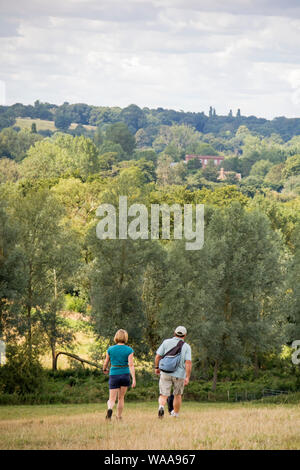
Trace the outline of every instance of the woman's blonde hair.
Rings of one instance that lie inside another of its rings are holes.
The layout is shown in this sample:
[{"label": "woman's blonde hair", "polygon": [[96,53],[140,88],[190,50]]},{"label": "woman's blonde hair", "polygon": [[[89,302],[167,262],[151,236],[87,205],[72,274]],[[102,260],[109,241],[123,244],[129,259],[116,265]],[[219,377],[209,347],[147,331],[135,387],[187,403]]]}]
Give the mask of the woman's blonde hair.
[{"label": "woman's blonde hair", "polygon": [[114,342],[116,343],[120,342],[126,344],[128,340],[128,335],[127,331],[123,329],[119,329],[116,333],[114,337]]}]

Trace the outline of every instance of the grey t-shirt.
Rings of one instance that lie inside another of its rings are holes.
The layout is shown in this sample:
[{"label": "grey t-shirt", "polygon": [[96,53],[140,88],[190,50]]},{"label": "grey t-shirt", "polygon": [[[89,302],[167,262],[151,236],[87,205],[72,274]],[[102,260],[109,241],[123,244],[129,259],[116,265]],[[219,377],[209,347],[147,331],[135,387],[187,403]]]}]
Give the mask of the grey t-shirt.
[{"label": "grey t-shirt", "polygon": [[[185,378],[185,361],[187,360],[191,360],[191,350],[190,346],[186,343],[184,343],[182,347],[181,353],[181,357],[179,365],[175,372],[168,373],[166,374],[179,378]],[[180,338],[174,336],[173,338],[167,339],[163,341],[163,342],[158,349],[157,348],[156,354],[163,356],[170,350],[177,345],[178,341],[180,341]]]}]

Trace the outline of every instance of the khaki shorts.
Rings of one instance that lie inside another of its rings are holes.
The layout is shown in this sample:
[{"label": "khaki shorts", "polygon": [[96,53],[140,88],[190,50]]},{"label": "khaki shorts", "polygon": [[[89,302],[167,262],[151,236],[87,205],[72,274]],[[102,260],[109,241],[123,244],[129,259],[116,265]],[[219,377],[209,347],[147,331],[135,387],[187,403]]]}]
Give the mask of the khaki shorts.
[{"label": "khaki shorts", "polygon": [[171,394],[171,389],[173,385],[173,394],[176,395],[182,395],[184,390],[184,379],[182,378],[178,378],[167,374],[161,371],[160,375],[160,379],[159,384],[160,394],[166,396],[170,396]]}]

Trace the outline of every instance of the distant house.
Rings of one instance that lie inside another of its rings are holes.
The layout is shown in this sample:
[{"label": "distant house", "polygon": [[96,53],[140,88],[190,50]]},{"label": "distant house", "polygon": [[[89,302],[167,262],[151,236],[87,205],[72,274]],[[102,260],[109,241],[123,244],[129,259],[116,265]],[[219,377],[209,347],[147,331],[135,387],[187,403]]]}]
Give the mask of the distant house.
[{"label": "distant house", "polygon": [[202,168],[205,168],[209,161],[213,161],[215,166],[218,166],[223,160],[224,162],[224,156],[216,155],[218,156],[214,156],[208,155],[210,156],[204,155],[190,154],[185,156],[185,161],[187,164],[189,160],[197,158],[197,159],[201,161],[202,165]]},{"label": "distant house", "polygon": [[226,180],[226,175],[233,174],[234,174],[237,179],[240,180],[241,180],[241,175],[240,173],[236,173],[231,171],[224,171],[224,168],[221,168],[221,170],[219,172],[218,180]]}]

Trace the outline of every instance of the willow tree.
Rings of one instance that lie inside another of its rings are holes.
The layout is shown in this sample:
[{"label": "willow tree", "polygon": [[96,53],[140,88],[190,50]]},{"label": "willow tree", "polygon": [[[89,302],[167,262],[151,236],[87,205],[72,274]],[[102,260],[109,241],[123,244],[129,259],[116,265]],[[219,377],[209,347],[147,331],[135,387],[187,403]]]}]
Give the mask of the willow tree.
[{"label": "willow tree", "polygon": [[20,257],[20,252],[17,246],[18,232],[18,227],[9,213],[7,201],[4,192],[1,190],[0,197],[0,339],[7,341],[16,333],[16,323],[14,313],[14,304],[18,298],[21,291],[24,286],[24,280],[21,274]]},{"label": "willow tree", "polygon": [[148,352],[149,346],[144,339],[144,333],[147,325],[147,321],[142,302],[143,276],[147,265],[159,256],[158,246],[150,240],[139,237],[132,239],[126,236],[120,235],[121,225],[119,221],[119,196],[126,196],[129,208],[132,204],[146,202],[146,188],[142,171],[136,167],[131,167],[121,171],[120,175],[116,178],[102,195],[100,202],[114,206],[116,210],[116,239],[98,239],[96,233],[96,225],[89,231],[88,244],[92,254],[92,261],[90,265],[90,272],[91,288],[90,293],[92,308],[92,315],[96,332],[101,336],[112,338],[117,329],[124,328],[128,331],[131,340],[140,352]]},{"label": "willow tree", "polygon": [[39,349],[39,344],[35,341],[33,333],[38,330],[41,311],[53,311],[54,304],[58,307],[58,300],[61,295],[63,281],[70,272],[76,251],[74,247],[70,248],[70,239],[62,222],[63,209],[50,190],[42,188],[38,190],[33,186],[23,194],[21,190],[12,198],[11,209],[12,216],[18,228],[18,234],[17,245],[20,259],[19,274],[23,281],[23,287],[18,298],[19,313],[18,318],[18,327],[20,334],[25,335],[29,359],[33,354],[34,345]]},{"label": "willow tree", "polygon": [[200,358],[209,362],[214,368],[212,389],[215,390],[220,367],[225,363],[241,364],[259,352],[269,350],[276,346],[275,323],[276,325],[275,309],[272,310],[272,297],[280,285],[281,276],[279,239],[272,230],[267,217],[256,211],[251,213],[242,208],[238,203],[234,203],[230,208],[215,210],[205,230],[205,242],[202,250],[190,252],[185,251],[182,243],[171,244],[169,258],[171,272],[169,285],[162,310],[162,316],[166,324],[184,324],[188,330],[188,336]]}]

